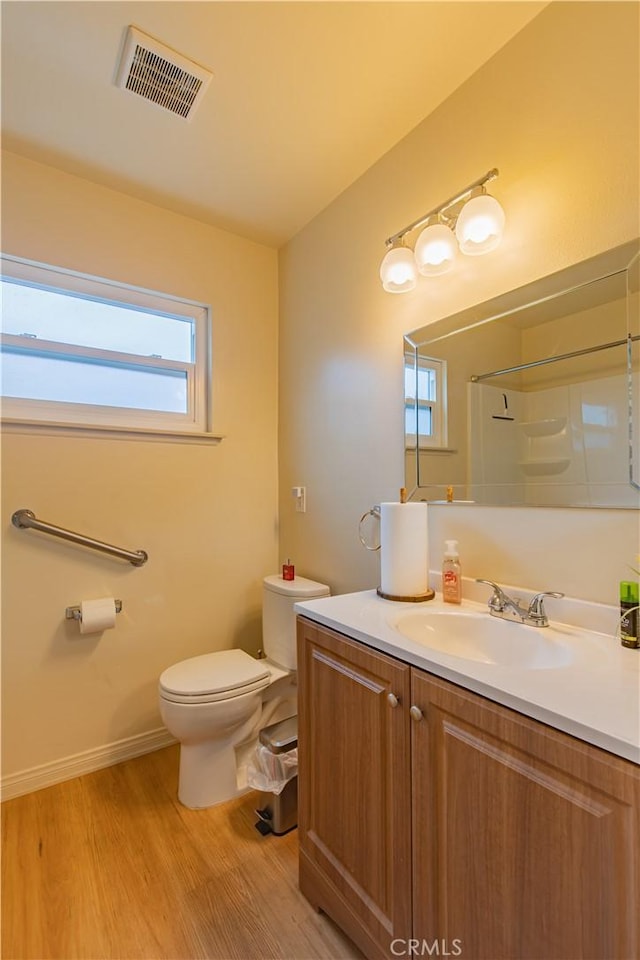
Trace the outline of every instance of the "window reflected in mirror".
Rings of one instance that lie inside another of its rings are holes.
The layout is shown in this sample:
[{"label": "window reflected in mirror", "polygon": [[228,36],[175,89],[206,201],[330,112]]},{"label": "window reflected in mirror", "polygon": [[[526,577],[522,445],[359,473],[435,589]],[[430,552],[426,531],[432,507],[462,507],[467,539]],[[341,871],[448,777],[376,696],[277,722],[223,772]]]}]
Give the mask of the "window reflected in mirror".
[{"label": "window reflected in mirror", "polygon": [[447,448],[447,361],[431,357],[405,355],[405,431],[406,443],[422,448]]}]

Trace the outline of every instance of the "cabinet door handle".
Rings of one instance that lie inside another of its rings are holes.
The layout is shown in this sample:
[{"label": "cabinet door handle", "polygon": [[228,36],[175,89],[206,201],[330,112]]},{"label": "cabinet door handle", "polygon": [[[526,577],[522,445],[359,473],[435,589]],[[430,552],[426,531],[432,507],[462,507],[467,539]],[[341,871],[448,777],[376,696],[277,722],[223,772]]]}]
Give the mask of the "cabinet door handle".
[{"label": "cabinet door handle", "polygon": [[399,700],[391,691],[387,696],[387,701],[390,706],[394,708],[398,706]]},{"label": "cabinet door handle", "polygon": [[423,714],[421,710],[418,706],[412,705],[409,711],[411,716],[413,720],[417,721],[421,721],[423,718]]}]

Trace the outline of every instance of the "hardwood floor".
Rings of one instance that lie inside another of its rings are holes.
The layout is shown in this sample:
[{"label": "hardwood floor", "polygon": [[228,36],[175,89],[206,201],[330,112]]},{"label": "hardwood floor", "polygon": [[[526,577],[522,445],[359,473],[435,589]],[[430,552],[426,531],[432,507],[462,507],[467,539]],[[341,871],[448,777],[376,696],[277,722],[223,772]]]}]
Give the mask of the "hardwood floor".
[{"label": "hardwood floor", "polygon": [[254,827],[255,793],[207,810],[191,811],[181,806],[176,799],[178,747],[171,747],[2,804],[2,957],[6,960],[78,960],[193,958],[224,960],[338,960],[363,956],[324,915],[316,913],[299,892],[297,884],[298,830],[281,837],[262,837]]}]

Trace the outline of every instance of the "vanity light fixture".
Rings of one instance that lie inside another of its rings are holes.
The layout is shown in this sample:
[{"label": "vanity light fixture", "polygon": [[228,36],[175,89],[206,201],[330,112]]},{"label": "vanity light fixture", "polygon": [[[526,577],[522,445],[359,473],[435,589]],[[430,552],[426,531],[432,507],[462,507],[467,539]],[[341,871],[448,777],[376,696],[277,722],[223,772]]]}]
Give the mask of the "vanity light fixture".
[{"label": "vanity light fixture", "polygon": [[459,214],[455,227],[456,236],[462,252],[467,255],[481,255],[496,248],[501,240],[505,219],[504,211],[496,199],[483,192],[468,200]]},{"label": "vanity light fixture", "polygon": [[404,244],[403,240],[400,238],[392,243],[380,266],[380,275],[383,283],[383,287],[387,292],[396,293],[401,293],[409,291],[415,288],[417,280],[417,267],[413,251]]},{"label": "vanity light fixture", "polygon": [[[442,274],[452,269],[459,249],[464,255],[480,255],[491,251],[500,244],[505,220],[504,212],[497,200],[486,192],[486,184],[495,179],[500,171],[494,168],[464,189],[386,240],[387,252],[381,264],[380,273],[384,290],[394,293],[403,293],[415,288],[418,274],[428,277]],[[405,241],[406,236],[420,227],[424,227],[417,239],[413,250]]]},{"label": "vanity light fixture", "polygon": [[449,271],[452,267],[457,256],[456,238],[447,223],[438,219],[434,222],[427,225],[418,236],[414,250],[414,255],[419,273],[423,276],[436,276]]}]

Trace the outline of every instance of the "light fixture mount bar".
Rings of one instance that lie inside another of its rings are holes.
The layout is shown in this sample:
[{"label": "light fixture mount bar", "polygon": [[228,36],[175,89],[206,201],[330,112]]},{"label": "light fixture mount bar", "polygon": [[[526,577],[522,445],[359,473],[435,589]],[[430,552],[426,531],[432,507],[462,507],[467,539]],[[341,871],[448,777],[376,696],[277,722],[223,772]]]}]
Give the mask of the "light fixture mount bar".
[{"label": "light fixture mount bar", "polygon": [[457,203],[474,190],[497,178],[499,172],[497,168],[493,168],[482,177],[470,184],[464,189],[396,233],[388,238],[385,242],[386,247],[391,247],[406,235],[424,224],[426,224],[429,218],[444,211]]}]

